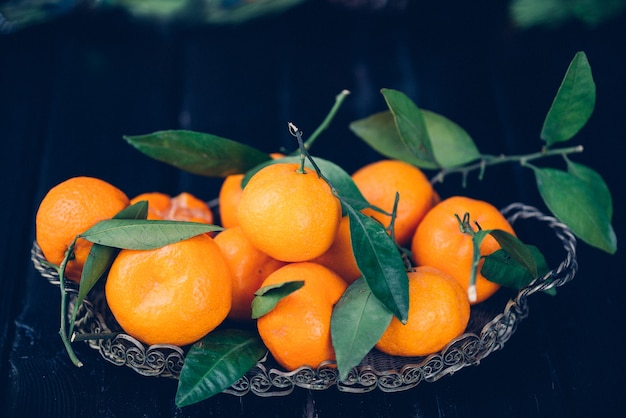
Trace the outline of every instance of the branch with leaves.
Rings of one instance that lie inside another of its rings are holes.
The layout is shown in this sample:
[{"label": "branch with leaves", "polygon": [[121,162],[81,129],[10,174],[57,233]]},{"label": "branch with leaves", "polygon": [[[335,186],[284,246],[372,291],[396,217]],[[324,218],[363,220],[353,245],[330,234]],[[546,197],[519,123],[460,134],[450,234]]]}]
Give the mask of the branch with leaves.
[{"label": "branch with leaves", "polygon": [[[611,222],[613,213],[611,193],[599,173],[589,167],[572,161],[571,156],[583,151],[581,146],[562,147],[561,144],[571,140],[589,120],[595,105],[595,85],[587,58],[583,52],[578,52],[572,60],[545,120],[539,136],[544,143],[537,153],[510,156],[481,154],[467,131],[442,115],[420,108],[401,91],[381,89],[388,110],[351,123],[350,129],[367,144],[384,156],[404,161],[434,173],[432,180],[434,184],[453,174],[461,174],[464,187],[469,174],[477,172],[480,179],[488,168],[497,164],[514,163],[531,170],[535,177],[538,189],[548,209],[586,243],[612,254],[617,250],[617,241]],[[300,131],[290,125],[291,132],[297,137],[300,151],[275,161],[270,155],[247,145],[211,134],[180,130],[159,131],[146,135],[123,137],[129,144],[150,157],[197,175],[222,178],[232,174],[243,173],[242,188],[258,170],[269,164],[292,162],[313,167],[328,183],[341,202],[344,215],[349,216],[352,247],[362,276],[350,285],[333,310],[331,332],[340,379],[345,379],[373,347],[393,316],[404,322],[408,315],[408,289],[406,255],[393,238],[393,212],[390,225],[386,226],[361,213],[363,208],[373,208],[363,197],[348,173],[332,161],[310,156],[312,144],[328,126],[349,92],[343,90],[336,98],[331,110],[318,129],[304,143]],[[61,278],[62,314],[61,336],[70,356],[76,365],[81,366],[71,347],[71,341],[106,336],[74,336],[74,323],[79,306],[97,282],[104,276],[119,248],[140,249],[156,248],[203,233],[220,230],[219,226],[170,221],[147,221],[147,202],[140,202],[121,212],[113,219],[100,222],[79,236],[95,243],[84,268],[75,309],[66,328],[67,293],[63,285],[63,263],[57,270]],[[187,351],[175,401],[179,407],[203,400],[226,389],[247,372],[267,352],[258,336],[251,332],[235,329],[220,329],[208,335]],[[519,289],[548,271],[543,255],[535,247],[526,245],[504,231],[473,229],[470,214],[457,214],[461,230],[471,236],[476,250],[486,235],[492,235],[504,249],[486,258],[481,272],[495,282]],[[259,290],[253,304],[253,317],[258,317],[270,311],[282,297],[298,289],[303,282],[294,281]],[[536,165],[536,161],[556,156],[564,159],[566,170]],[[475,250],[473,273],[475,277],[480,254]],[[513,276],[522,278],[513,282],[506,282]],[[65,260],[73,255],[69,250]],[[507,259],[515,260],[514,267]]]},{"label": "branch with leaves", "polygon": [[[489,166],[505,163],[517,163],[532,170],[540,194],[547,207],[559,220],[568,225],[578,238],[590,245],[612,254],[617,251],[617,240],[612,224],[612,198],[608,187],[599,173],[587,166],[571,161],[569,156],[583,151],[582,146],[558,147],[562,143],[571,140],[586,124],[594,111],[596,91],[590,65],[584,52],[578,52],[570,64],[545,119],[539,136],[544,143],[540,151],[527,155],[505,156],[481,155],[470,135],[455,123],[440,115],[420,108],[406,95],[396,90],[383,89],[382,93],[390,110],[353,122],[350,126],[352,131],[382,155],[402,160],[424,169],[437,171],[432,182],[441,182],[447,176],[454,173],[462,173],[464,186],[469,172],[478,171],[480,179]],[[556,155],[562,156],[566,164],[566,170],[538,167],[530,162]]]}]

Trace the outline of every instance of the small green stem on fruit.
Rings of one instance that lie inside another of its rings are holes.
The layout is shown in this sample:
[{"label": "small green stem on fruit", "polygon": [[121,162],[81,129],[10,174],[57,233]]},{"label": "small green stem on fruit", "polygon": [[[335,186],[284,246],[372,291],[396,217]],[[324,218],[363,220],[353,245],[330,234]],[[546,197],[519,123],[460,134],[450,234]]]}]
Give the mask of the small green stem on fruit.
[{"label": "small green stem on fruit", "polygon": [[544,148],[539,152],[522,155],[516,155],[506,156],[502,154],[497,156],[484,155],[478,162],[468,165],[440,170],[431,180],[431,184],[442,183],[447,174],[460,173],[463,179],[463,187],[465,187],[467,175],[472,171],[479,170],[479,179],[482,180],[487,166],[492,166],[505,163],[513,162],[517,162],[522,166],[528,166],[530,161],[553,156],[566,156],[573,153],[579,153],[583,151],[583,146],[580,145],[572,147],[551,149]]},{"label": "small green stem on fruit", "polygon": [[[476,232],[472,227],[470,223],[470,213],[465,213],[462,220],[457,213],[454,215],[459,223],[459,225],[461,232],[470,236],[472,241],[473,251],[472,265],[470,271],[470,278],[467,291],[468,293],[468,298],[470,302],[475,302],[477,298],[476,287],[476,282],[479,260],[480,262],[480,242],[476,242]],[[478,231],[482,231],[480,225],[475,221]]]},{"label": "small green stem on fruit", "polygon": [[395,197],[394,203],[391,216],[389,227],[390,234],[392,239],[395,241],[395,223],[399,198],[400,197],[398,192],[396,192]]},{"label": "small green stem on fruit", "polygon": [[83,365],[74,352],[66,330],[67,299],[67,293],[65,289],[65,272],[67,264],[72,257],[78,236],[77,236],[68,247],[64,258],[58,269],[59,279],[59,283],[61,294],[61,313],[59,334],[70,358],[73,364],[78,367],[82,367]]},{"label": "small green stem on fruit", "polygon": [[304,145],[307,150],[310,149],[314,142],[321,133],[328,128],[329,125],[345,99],[350,93],[349,91],[344,89],[343,91],[336,96],[334,105],[333,106],[323,121],[307,140]]},{"label": "small green stem on fruit", "polygon": [[296,138],[298,142],[298,145],[300,153],[300,166],[297,171],[298,173],[305,174],[305,166],[306,150],[302,138],[302,132],[293,123],[289,122],[288,127],[290,134]]},{"label": "small green stem on fruit", "polygon": [[336,197],[339,198],[338,192],[332,184],[329,179],[324,176],[321,170],[312,157],[308,151],[303,145],[302,137],[302,133],[293,123],[289,122],[288,125],[290,133],[297,138],[300,149],[301,157],[301,165],[297,172],[305,173],[304,167],[305,165],[305,158],[308,159],[315,170],[319,178],[323,179],[327,183],[331,189],[332,194]]}]

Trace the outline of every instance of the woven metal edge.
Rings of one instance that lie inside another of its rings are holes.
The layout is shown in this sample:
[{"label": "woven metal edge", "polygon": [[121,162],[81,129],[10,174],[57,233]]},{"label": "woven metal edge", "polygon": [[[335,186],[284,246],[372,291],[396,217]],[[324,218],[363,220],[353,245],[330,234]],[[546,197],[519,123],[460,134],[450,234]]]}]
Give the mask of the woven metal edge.
[{"label": "woven metal edge", "polygon": [[[545,215],[534,207],[515,202],[501,210],[512,224],[525,219],[542,222],[555,233],[562,245],[566,255],[557,268],[535,280],[508,300],[502,312],[495,315],[476,332],[467,332],[452,341],[439,352],[423,358],[400,358],[389,356],[374,349],[365,357],[361,364],[353,368],[345,380],[340,380],[334,362],[326,362],[316,368],[302,367],[293,371],[284,371],[268,354],[243,376],[223,393],[242,396],[250,393],[262,397],[290,395],[296,387],[314,390],[325,390],[334,386],[341,392],[363,393],[378,389],[385,392],[396,392],[410,389],[423,382],[432,382],[452,374],[465,367],[477,365],[492,352],[501,349],[515,331],[517,326],[528,314],[527,298],[534,293],[563,285],[573,279],[577,271],[576,248],[576,239],[568,227],[553,217]],[[184,362],[185,349],[170,345],[158,345],[148,346],[120,331],[113,339],[92,339],[87,342],[91,348],[98,350],[102,357],[112,364],[129,367],[141,375],[178,378]],[[103,294],[90,295],[90,300],[86,299],[79,309],[75,328],[78,334],[110,333],[119,329],[108,309]],[[55,270],[45,264],[42,252],[35,241],[31,253],[31,258],[36,269],[51,283],[58,286],[59,280]],[[73,308],[78,287],[75,283],[68,281],[65,286],[70,298],[70,313]]]}]

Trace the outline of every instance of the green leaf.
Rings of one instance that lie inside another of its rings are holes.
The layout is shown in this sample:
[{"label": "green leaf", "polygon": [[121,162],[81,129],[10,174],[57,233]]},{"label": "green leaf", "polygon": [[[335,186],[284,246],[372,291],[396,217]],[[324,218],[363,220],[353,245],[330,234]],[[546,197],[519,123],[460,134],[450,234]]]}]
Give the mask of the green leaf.
[{"label": "green leaf", "polygon": [[408,277],[405,266],[395,242],[389,235],[384,227],[374,219],[360,212],[351,206],[346,204],[347,213],[349,217],[350,230],[352,245],[358,267],[372,292],[385,307],[403,323],[407,321],[409,304]]},{"label": "green leaf", "polygon": [[473,140],[467,132],[457,124],[443,116],[434,112],[422,109],[422,114],[427,130],[435,160],[441,168],[449,168],[463,165],[477,159],[481,156]]},{"label": "green leaf", "polygon": [[595,105],[596,89],[591,70],[588,60],[584,52],[578,52],[571,62],[545,119],[540,136],[549,147],[556,143],[569,140],[585,125],[593,112]]},{"label": "green leaf", "polygon": [[256,364],[265,354],[267,350],[256,333],[240,329],[214,330],[200,341],[191,346],[186,356],[181,372],[175,399],[176,406],[180,408],[199,402],[223,391],[234,383]]},{"label": "green leaf", "polygon": [[224,177],[231,174],[242,173],[258,164],[271,158],[269,155],[247,145],[214,135],[182,130],[166,130],[145,135],[131,136],[123,136],[127,142],[143,153],[152,158],[192,173],[205,176],[216,177]]},{"label": "green leaf", "polygon": [[414,156],[429,163],[436,164],[430,139],[426,125],[421,111],[413,102],[410,98],[403,93],[396,90],[388,89],[382,89],[381,91],[394,118],[397,129],[400,137],[407,149]]},{"label": "green leaf", "polygon": [[609,220],[611,220],[613,215],[613,206],[611,193],[608,186],[605,182],[601,175],[591,168],[582,164],[575,163],[568,159],[566,159],[568,173],[584,181],[591,190],[595,193],[595,197],[599,204],[605,210]]},{"label": "green leaf", "polygon": [[349,286],[335,306],[331,318],[331,334],[333,346],[335,352],[340,379],[345,380],[353,367],[357,366],[378,341],[390,323],[393,315],[385,307],[373,294],[364,278],[359,278]]},{"label": "green leaf", "polygon": [[290,281],[272,285],[265,286],[255,291],[255,296],[252,302],[252,319],[257,319],[271,311],[277,305],[280,300],[304,286],[305,282],[303,281]]},{"label": "green leaf", "polygon": [[533,167],[539,191],[547,207],[558,219],[569,227],[575,235],[588,244],[611,254],[615,253],[617,249],[617,239],[606,210],[598,200],[594,191],[581,179],[564,171],[558,169]]},{"label": "green leaf", "polygon": [[[72,335],[76,317],[80,306],[87,295],[108,269],[113,261],[117,252],[115,248],[97,244],[93,244],[83,267],[75,308],[69,323],[69,335]],[[148,205],[146,201],[141,201],[127,207],[115,215],[112,219],[146,219],[148,211]]]},{"label": "green leaf", "polygon": [[184,240],[204,233],[224,230],[219,226],[193,222],[162,220],[150,220],[140,219],[136,220],[126,219],[111,219],[101,221],[79,236],[94,243],[122,249],[145,250],[153,249]]},{"label": "green leaf", "polygon": [[501,248],[507,252],[515,261],[529,272],[533,278],[536,278],[538,274],[538,268],[532,252],[523,242],[513,235],[505,231],[495,229],[497,230],[490,230],[489,233],[500,244]]},{"label": "green leaf", "polygon": [[[313,157],[316,164],[323,174],[337,191],[341,198],[346,199],[362,208],[369,206],[369,205],[348,173],[335,163],[321,158]],[[259,165],[248,171],[242,180],[242,187],[245,187],[252,176],[261,169],[269,165],[280,163],[293,163],[300,164],[300,156],[290,156],[283,158],[267,161]],[[312,169],[314,168],[309,161],[306,161],[305,167]]]},{"label": "green leaf", "polygon": [[396,126],[393,114],[389,111],[384,111],[356,121],[353,121],[349,126],[353,133],[361,139],[377,152],[386,157],[400,160],[424,169],[435,169],[439,166],[432,161],[421,158],[413,154],[411,150],[401,137]]},{"label": "green leaf", "polygon": [[497,251],[485,257],[485,260],[481,269],[481,274],[490,281],[511,288],[518,290],[525,287],[537,277],[541,277],[548,273],[549,269],[544,257],[537,247],[531,245],[527,245],[528,250],[532,256],[537,269],[537,275],[533,276],[528,269],[520,264],[508,253],[503,249]]}]

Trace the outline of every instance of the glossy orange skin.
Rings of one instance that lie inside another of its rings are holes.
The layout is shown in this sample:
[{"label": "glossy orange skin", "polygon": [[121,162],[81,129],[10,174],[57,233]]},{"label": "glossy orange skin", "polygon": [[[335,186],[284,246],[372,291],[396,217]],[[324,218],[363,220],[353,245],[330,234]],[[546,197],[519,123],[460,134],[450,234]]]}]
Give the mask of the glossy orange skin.
[{"label": "glossy orange skin", "polygon": [[261,287],[285,282],[301,280],[305,282],[304,286],[280,300],[274,309],[257,320],[257,328],[264,343],[274,358],[288,370],[294,370],[301,366],[317,367],[324,361],[336,359],[331,340],[330,329],[330,320],[333,307],[347,288],[347,284],[340,276],[323,266],[310,262],[288,264],[269,275],[263,283]]},{"label": "glossy orange skin", "polygon": [[[417,265],[426,265],[435,267],[453,276],[467,290],[469,286],[473,252],[472,237],[462,232],[455,214],[462,219],[465,213],[469,213],[471,223],[477,222],[482,229],[500,229],[515,235],[514,230],[497,208],[487,202],[462,196],[453,196],[442,201],[428,212],[418,227],[412,241],[411,249],[414,261]],[[476,282],[476,300],[471,300],[472,304],[481,302],[489,298],[501,287],[497,284],[489,281],[479,273],[483,263],[482,258],[478,267]],[[481,245],[480,250],[481,256],[486,256],[498,250],[500,246],[492,236],[486,236]]]},{"label": "glossy orange skin", "polygon": [[220,248],[231,270],[233,282],[232,291],[232,306],[228,317],[233,320],[246,321],[251,321],[251,304],[255,293],[267,276],[287,263],[272,258],[254,247],[242,232],[240,226],[235,226],[220,232],[214,239]]},{"label": "glossy orange skin", "polygon": [[324,253],[312,261],[323,265],[329,268],[341,276],[346,282],[351,283],[362,275],[358,267],[352,246],[350,230],[349,218],[345,215],[341,221],[335,240],[329,249]]},{"label": "glossy orange skin", "polygon": [[105,287],[105,295],[109,306],[114,316],[122,328],[130,335],[147,344],[170,344],[182,346],[195,342],[217,327],[226,318],[231,306],[232,276],[228,265],[219,247],[210,236],[204,234],[153,250],[121,250],[110,268]]},{"label": "glossy orange skin", "polygon": [[470,313],[470,305],[464,290],[454,278],[433,267],[422,266],[409,273],[409,297],[410,303],[407,324],[402,324],[397,318],[393,317],[390,324],[376,345],[377,349],[391,355],[398,356],[423,356],[440,351],[444,346],[464,332],[469,321]]},{"label": "glossy orange skin", "polygon": [[288,262],[295,262],[311,260],[327,251],[334,241],[341,219],[341,206],[338,198],[334,196],[329,185],[313,171],[307,169],[305,173],[299,172],[299,164],[278,163],[265,167],[252,176],[242,194],[238,209],[238,221],[244,233],[256,248],[276,259]]},{"label": "glossy orange skin", "polygon": [[[373,205],[389,213],[393,210],[396,193],[399,192],[399,199],[394,227],[395,240],[402,246],[409,244],[417,226],[425,214],[432,206],[436,198],[433,188],[428,179],[419,168],[398,160],[382,160],[364,166],[352,174],[352,179],[368,202]],[[365,208],[363,212],[375,218],[387,227],[391,221],[391,217],[380,212]]]},{"label": "glossy orange skin", "polygon": [[131,200],[131,204],[141,201],[148,201],[148,214],[147,219],[156,220],[176,220],[212,224],[214,220],[214,216],[212,211],[206,203],[188,192],[183,192],[176,196],[172,197],[164,193],[156,192],[149,192],[138,195]]},{"label": "glossy orange skin", "polygon": [[[225,228],[230,228],[238,225],[238,208],[243,190],[241,184],[245,174],[234,174],[226,177],[225,178],[220,189],[218,197],[219,202],[220,224]],[[278,153],[271,153],[270,156],[273,159],[278,159],[284,157],[284,154]]]},{"label": "glossy orange skin", "polygon": [[[41,202],[36,215],[36,239],[47,261],[56,265],[60,265],[69,246],[76,236],[82,233],[100,221],[111,218],[129,205],[129,200],[125,193],[113,185],[103,180],[91,177],[80,176],[68,179],[49,190]],[[77,240],[74,250],[74,258],[68,262],[65,273],[66,277],[76,282],[80,281],[82,270],[92,245],[92,243],[81,238]]]}]

